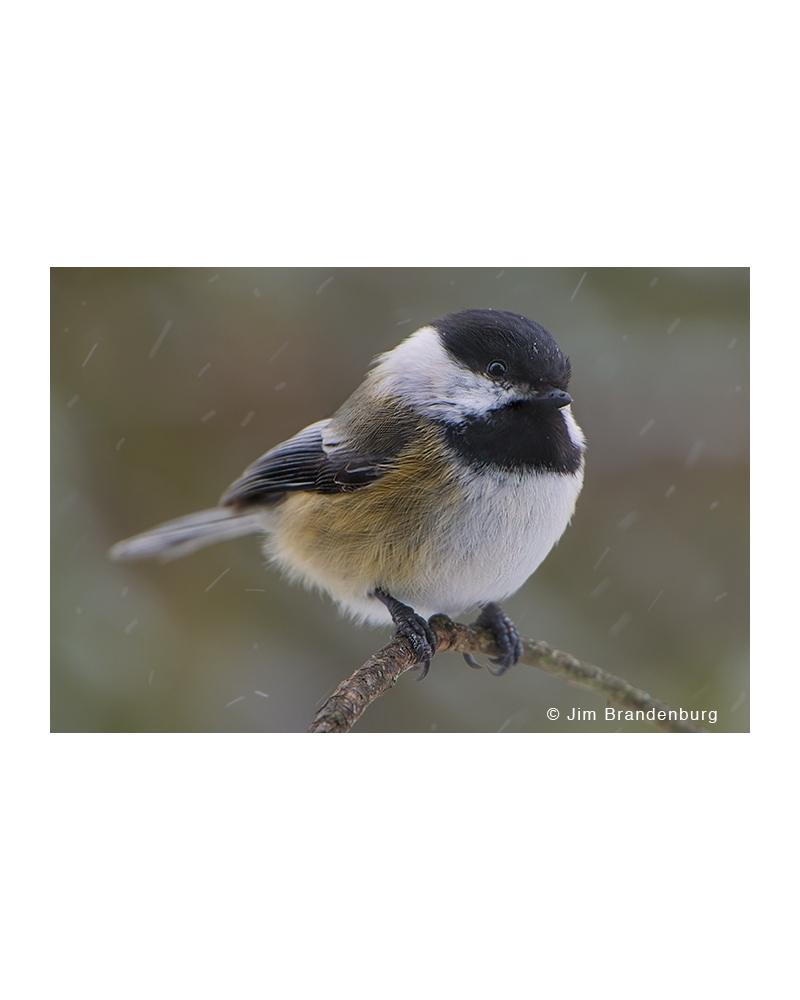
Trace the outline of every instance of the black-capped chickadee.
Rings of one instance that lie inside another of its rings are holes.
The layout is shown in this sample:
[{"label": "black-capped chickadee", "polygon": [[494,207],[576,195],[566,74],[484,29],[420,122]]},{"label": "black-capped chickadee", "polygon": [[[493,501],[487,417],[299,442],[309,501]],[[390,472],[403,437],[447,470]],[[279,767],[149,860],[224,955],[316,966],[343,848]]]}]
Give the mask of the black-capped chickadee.
[{"label": "black-capped chickadee", "polygon": [[584,437],[571,412],[570,363],[542,325],[507,311],[469,309],[432,322],[377,359],[362,384],[331,418],[316,422],[256,460],[223,494],[219,507],[174,520],[113,546],[112,558],[180,557],[212,543],[251,533],[266,532],[265,554],[293,579],[327,591],[341,608],[364,622],[385,623],[389,616],[424,662],[423,677],[435,650],[435,637],[426,619],[438,611],[454,616],[473,606],[482,608],[477,623],[490,629],[498,642],[498,675],[515,663],[521,655],[520,635],[497,603],[515,592],[533,573],[568,526],[584,477]]}]

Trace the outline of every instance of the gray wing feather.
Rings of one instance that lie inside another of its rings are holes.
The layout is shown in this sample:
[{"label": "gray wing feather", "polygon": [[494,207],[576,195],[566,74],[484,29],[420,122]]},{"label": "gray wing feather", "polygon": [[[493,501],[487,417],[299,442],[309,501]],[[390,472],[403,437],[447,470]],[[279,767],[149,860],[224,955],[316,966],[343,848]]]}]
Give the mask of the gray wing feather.
[{"label": "gray wing feather", "polygon": [[111,558],[118,560],[131,560],[158,557],[163,561],[181,557],[212,544],[263,530],[263,523],[257,514],[242,514],[230,509],[213,508],[167,522],[141,534],[117,543],[110,551]]}]

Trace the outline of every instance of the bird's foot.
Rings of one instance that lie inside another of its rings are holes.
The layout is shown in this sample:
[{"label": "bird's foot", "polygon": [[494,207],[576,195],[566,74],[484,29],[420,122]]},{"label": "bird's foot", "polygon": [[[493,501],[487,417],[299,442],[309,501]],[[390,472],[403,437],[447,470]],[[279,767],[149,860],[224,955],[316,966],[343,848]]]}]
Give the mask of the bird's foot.
[{"label": "bird's foot", "polygon": [[[478,618],[474,624],[491,632],[498,647],[498,657],[490,658],[490,662],[498,665],[497,669],[486,667],[495,676],[500,676],[518,662],[523,653],[523,646],[519,632],[498,603],[491,602],[484,605]],[[470,666],[479,666],[471,657],[467,661]]]},{"label": "bird's foot", "polygon": [[427,621],[410,607],[404,604],[385,591],[377,588],[373,595],[387,607],[396,628],[396,634],[406,639],[409,643],[414,653],[418,658],[423,669],[417,681],[424,679],[428,672],[431,658],[436,654],[436,636]]}]

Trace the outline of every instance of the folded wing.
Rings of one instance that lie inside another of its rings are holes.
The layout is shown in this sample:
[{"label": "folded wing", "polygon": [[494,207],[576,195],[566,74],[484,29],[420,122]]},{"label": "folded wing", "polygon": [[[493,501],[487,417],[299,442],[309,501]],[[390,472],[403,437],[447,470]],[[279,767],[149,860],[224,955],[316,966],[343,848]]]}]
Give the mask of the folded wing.
[{"label": "folded wing", "polygon": [[351,491],[380,477],[388,466],[358,452],[337,438],[328,419],[311,425],[293,437],[272,449],[247,468],[243,474],[224,493],[220,502],[223,507],[243,507],[255,504],[264,504],[279,499],[282,494],[293,491],[307,491],[330,494]]}]

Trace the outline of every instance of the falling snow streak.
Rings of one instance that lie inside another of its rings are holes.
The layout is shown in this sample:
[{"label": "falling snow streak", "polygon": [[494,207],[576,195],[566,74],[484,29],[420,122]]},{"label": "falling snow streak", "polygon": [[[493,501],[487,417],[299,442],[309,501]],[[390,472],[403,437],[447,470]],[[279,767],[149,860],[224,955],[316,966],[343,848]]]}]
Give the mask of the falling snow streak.
[{"label": "falling snow streak", "polygon": [[288,342],[284,342],[275,352],[266,362],[267,365],[271,365],[288,345]]},{"label": "falling snow streak", "polygon": [[148,356],[151,360],[158,351],[164,340],[172,325],[172,320],[168,320],[165,324],[159,336],[150,351]]},{"label": "falling snow streak", "polygon": [[690,450],[685,461],[686,466],[690,468],[694,467],[697,463],[706,443],[701,439],[697,439]]},{"label": "falling snow streak", "polygon": [[336,689],[339,686],[335,684],[327,690],[327,691],[315,704],[315,708],[317,708],[323,704]]},{"label": "falling snow streak", "polygon": [[589,271],[585,271],[582,276],[575,289],[571,296],[570,301],[574,300],[585,278]]},{"label": "falling snow streak", "polygon": [[650,610],[651,611],[655,604],[663,593],[663,588],[656,596],[655,598],[648,609],[647,608],[648,614]]},{"label": "falling snow streak", "polygon": [[334,276],[332,276],[327,279],[317,288],[316,293],[318,295],[334,280]]},{"label": "falling snow streak", "polygon": [[205,589],[206,593],[229,572],[230,568],[229,566]]},{"label": "falling snow streak", "polygon": [[621,631],[625,628],[632,618],[632,614],[629,612],[625,612],[609,630],[609,635],[614,637],[620,634]]},{"label": "falling snow streak", "polygon": [[83,362],[82,367],[86,367],[87,364],[98,345],[96,342]]},{"label": "falling snow streak", "polygon": [[608,546],[603,552],[599,558],[594,566],[594,570],[598,569],[601,564],[610,551]]}]

